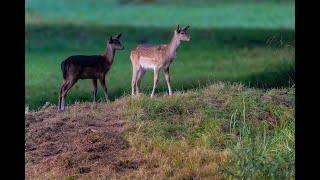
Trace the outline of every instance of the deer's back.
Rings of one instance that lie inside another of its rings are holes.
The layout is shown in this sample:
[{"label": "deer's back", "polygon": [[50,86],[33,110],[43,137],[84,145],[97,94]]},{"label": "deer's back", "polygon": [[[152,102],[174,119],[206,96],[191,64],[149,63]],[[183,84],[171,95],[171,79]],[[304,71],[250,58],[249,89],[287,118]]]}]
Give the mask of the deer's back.
[{"label": "deer's back", "polygon": [[139,44],[137,47],[132,50],[132,54],[134,54],[140,57],[144,57],[151,58],[159,57],[164,56],[162,55],[166,52],[167,46],[168,45],[161,45],[143,44]]},{"label": "deer's back", "polygon": [[103,56],[99,55],[74,55],[76,56],[71,56],[65,60],[65,63],[75,65],[73,66],[86,67],[93,67],[98,65],[99,64],[104,64],[105,60],[105,58]]}]

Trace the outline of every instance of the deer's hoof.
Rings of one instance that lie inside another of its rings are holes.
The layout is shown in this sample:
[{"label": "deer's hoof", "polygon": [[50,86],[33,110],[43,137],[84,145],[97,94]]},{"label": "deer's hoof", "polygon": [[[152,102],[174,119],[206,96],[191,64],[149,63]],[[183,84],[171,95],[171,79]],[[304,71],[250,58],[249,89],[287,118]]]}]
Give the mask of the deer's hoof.
[{"label": "deer's hoof", "polygon": [[60,108],[60,112],[66,111],[65,110],[65,106],[63,106]]}]

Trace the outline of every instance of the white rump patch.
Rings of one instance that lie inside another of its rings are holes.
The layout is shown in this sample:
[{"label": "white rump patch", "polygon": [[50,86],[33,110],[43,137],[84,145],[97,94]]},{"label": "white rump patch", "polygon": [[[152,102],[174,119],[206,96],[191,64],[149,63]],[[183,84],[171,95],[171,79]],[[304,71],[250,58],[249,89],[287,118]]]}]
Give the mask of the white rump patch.
[{"label": "white rump patch", "polygon": [[153,58],[144,57],[140,57],[140,64],[143,69],[152,69],[154,70],[156,66],[155,65],[153,61]]}]

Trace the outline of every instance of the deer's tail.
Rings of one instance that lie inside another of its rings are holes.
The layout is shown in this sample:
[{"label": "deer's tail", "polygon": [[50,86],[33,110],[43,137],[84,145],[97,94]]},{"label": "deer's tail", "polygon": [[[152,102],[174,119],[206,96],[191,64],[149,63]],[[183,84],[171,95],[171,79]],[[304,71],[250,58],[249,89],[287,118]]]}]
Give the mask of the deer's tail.
[{"label": "deer's tail", "polygon": [[68,66],[66,62],[67,61],[63,61],[61,64],[61,68],[64,81],[66,79]]}]

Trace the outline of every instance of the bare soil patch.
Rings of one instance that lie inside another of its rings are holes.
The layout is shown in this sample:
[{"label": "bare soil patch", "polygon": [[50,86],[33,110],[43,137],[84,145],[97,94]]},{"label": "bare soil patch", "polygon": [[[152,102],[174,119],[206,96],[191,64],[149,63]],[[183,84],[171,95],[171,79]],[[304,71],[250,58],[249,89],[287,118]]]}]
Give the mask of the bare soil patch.
[{"label": "bare soil patch", "polygon": [[97,178],[102,175],[106,176],[117,173],[123,173],[127,170],[138,169],[138,163],[125,160],[128,155],[129,145],[127,141],[120,135],[124,128],[124,122],[116,115],[117,107],[112,107],[105,103],[99,103],[94,105],[90,103],[82,103],[69,106],[66,112],[62,113],[57,112],[56,106],[47,106],[37,112],[33,112],[26,114],[25,127],[25,166],[27,179],[41,179],[50,177],[59,178],[71,176],[78,177],[88,177]]}]

